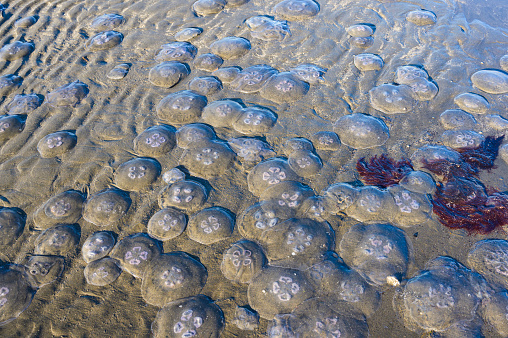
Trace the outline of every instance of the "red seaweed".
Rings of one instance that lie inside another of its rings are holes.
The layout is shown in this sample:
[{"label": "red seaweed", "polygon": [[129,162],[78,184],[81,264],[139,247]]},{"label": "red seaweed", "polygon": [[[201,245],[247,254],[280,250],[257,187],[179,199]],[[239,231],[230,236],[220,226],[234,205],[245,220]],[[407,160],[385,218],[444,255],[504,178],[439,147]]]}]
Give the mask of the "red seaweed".
[{"label": "red seaweed", "polygon": [[497,138],[490,136],[486,137],[486,138],[478,148],[470,149],[458,149],[458,151],[465,162],[477,168],[482,169],[489,169],[493,168],[495,159],[497,158],[499,148],[504,138],[504,135]]},{"label": "red seaweed", "polygon": [[356,165],[356,168],[362,180],[365,184],[386,187],[397,184],[406,174],[413,170],[412,164],[409,159],[404,158],[396,162],[391,158],[384,154],[378,157],[378,156],[371,157],[368,163],[364,157],[359,159]]}]

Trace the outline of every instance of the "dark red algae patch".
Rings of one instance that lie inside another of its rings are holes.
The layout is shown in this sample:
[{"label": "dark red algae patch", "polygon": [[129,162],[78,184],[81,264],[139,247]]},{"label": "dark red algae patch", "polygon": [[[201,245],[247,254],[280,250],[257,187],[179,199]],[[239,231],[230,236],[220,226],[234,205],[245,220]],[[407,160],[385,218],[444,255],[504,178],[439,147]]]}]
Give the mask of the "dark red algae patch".
[{"label": "dark red algae patch", "polygon": [[412,165],[409,159],[404,158],[397,162],[383,153],[379,158],[377,155],[373,157],[367,162],[364,156],[357,161],[356,168],[364,184],[380,186],[385,188],[396,184],[413,169]]}]

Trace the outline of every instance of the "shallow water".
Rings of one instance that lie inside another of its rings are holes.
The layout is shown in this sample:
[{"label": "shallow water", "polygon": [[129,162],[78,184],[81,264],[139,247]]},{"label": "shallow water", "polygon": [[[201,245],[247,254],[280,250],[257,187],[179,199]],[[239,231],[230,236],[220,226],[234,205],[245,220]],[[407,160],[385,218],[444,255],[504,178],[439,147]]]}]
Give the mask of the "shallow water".
[{"label": "shallow water", "polygon": [[[312,140],[323,166],[317,172],[301,170],[298,178],[317,195],[336,182],[358,182],[357,159],[385,153],[394,158],[409,157],[420,147],[430,144],[442,144],[445,128],[439,117],[446,109],[459,109],[453,99],[460,94],[470,92],[482,95],[489,103],[487,114],[473,114],[477,124],[467,128],[485,135],[502,136],[507,128],[489,122],[488,114],[498,114],[507,119],[508,94],[489,94],[472,86],[470,75],[485,68],[500,69],[500,58],[508,51],[508,6],[502,1],[417,0],[408,2],[364,0],[319,0],[320,12],[305,19],[273,9],[279,1],[252,0],[240,6],[227,6],[217,14],[198,17],[191,11],[192,2],[178,0],[112,1],[13,1],[6,4],[0,27],[0,47],[20,40],[32,43],[35,50],[0,60],[0,75],[16,74],[24,79],[20,85],[0,88],[0,111],[7,113],[16,94],[38,94],[44,96],[43,105],[13,110],[27,115],[23,130],[13,131],[0,147],[0,206],[21,208],[28,218],[21,236],[0,248],[1,261],[27,265],[38,243],[38,237],[47,226],[37,225],[36,212],[49,198],[71,189],[83,192],[89,198],[105,189],[117,187],[129,191],[130,205],[125,200],[116,215],[86,215],[77,222],[80,228],[79,244],[63,255],[66,268],[57,280],[38,289],[29,307],[16,319],[0,328],[0,336],[72,336],[127,336],[148,337],[159,308],[146,303],[142,296],[142,283],[125,269],[117,280],[105,287],[86,284],[81,246],[92,233],[103,230],[114,232],[117,242],[130,234],[145,233],[151,216],[164,207],[178,207],[178,203],[165,197],[161,206],[159,194],[168,184],[153,170],[157,180],[136,184],[115,175],[122,164],[136,157],[148,156],[135,146],[136,137],[153,125],[179,123],[179,119],[169,122],[156,108],[167,95],[187,89],[194,78],[212,75],[193,66],[191,52],[167,53],[173,60],[159,60],[155,57],[186,27],[199,27],[204,31],[190,41],[197,49],[196,56],[213,52],[212,43],[232,35],[250,40],[250,49],[221,52],[224,67],[266,64],[281,72],[260,92],[251,92],[258,75],[247,73],[233,81],[223,80],[221,90],[206,91],[207,103],[226,98],[241,100],[245,106],[261,105],[221,119],[213,116],[207,119],[220,140],[256,136],[272,148],[244,148],[247,157],[235,156],[225,144],[202,148],[196,132],[182,141],[173,135],[169,152],[151,152],[165,172],[179,165],[206,189],[189,209],[182,207],[189,218],[204,208],[221,207],[237,217],[233,234],[221,234],[219,241],[192,240],[214,229],[205,226],[199,235],[184,233],[163,242],[162,252],[184,251],[207,267],[208,277],[200,293],[210,297],[225,313],[224,337],[258,337],[266,334],[269,321],[263,318],[255,331],[242,331],[234,324],[236,307],[249,305],[248,285],[233,282],[221,273],[222,254],[243,237],[237,229],[241,214],[258,201],[264,188],[248,183],[248,171],[265,156],[290,157],[284,144],[291,138],[302,137]],[[414,277],[429,260],[446,254],[467,265],[467,256],[476,241],[487,238],[506,238],[506,234],[472,235],[446,228],[433,217],[403,229],[414,247],[414,262],[409,266],[406,278]],[[431,100],[413,96],[403,102],[412,106],[407,111],[375,110],[368,94],[375,87],[394,82],[397,67],[420,64],[440,91]],[[372,337],[417,337],[421,335],[406,328],[392,307],[394,287],[382,286],[381,307],[366,320]],[[366,113],[375,117],[382,134],[360,138],[364,131],[333,124],[350,113]],[[167,84],[170,73],[160,71],[158,76],[167,78],[154,84],[149,75],[161,61],[188,63],[191,73]],[[61,152],[44,154],[38,149],[41,139],[60,130],[78,139]],[[493,170],[480,172],[480,180],[488,187],[507,192],[506,177],[508,165],[499,157]],[[258,15],[270,15],[283,22],[273,34],[254,32],[244,20]],[[91,40],[100,31],[93,19],[108,13],[122,14],[126,22],[106,28],[123,34],[104,34]],[[348,216],[332,217],[329,223],[335,232],[335,252],[345,234],[358,221]],[[379,55],[385,64],[378,70],[360,71],[355,65],[353,56],[364,53]],[[328,70],[322,78],[301,79],[289,72],[297,66],[311,63]],[[436,24],[420,26],[406,20],[406,13],[424,8],[437,16]],[[344,139],[336,148],[319,147],[313,134],[324,131],[335,131]],[[360,22],[374,26],[372,40],[364,37],[351,38],[346,29]],[[483,327],[484,336],[498,337],[487,323]],[[184,142],[195,142],[200,148],[184,149]],[[184,123],[204,122],[197,114]],[[186,102],[171,105],[172,110],[184,109]],[[213,170],[202,163],[215,160]],[[63,92],[57,90],[71,83],[70,90]],[[299,154],[298,164],[310,153]],[[21,23],[17,19],[35,16]]]}]

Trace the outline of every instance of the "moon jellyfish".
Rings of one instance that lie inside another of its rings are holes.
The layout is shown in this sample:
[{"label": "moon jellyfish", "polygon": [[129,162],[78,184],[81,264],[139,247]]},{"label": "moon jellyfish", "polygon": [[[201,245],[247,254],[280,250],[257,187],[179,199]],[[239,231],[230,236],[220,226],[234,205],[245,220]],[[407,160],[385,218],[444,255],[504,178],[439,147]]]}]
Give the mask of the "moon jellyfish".
[{"label": "moon jellyfish", "polygon": [[159,162],[154,159],[148,158],[135,158],[121,164],[115,171],[114,182],[118,188],[128,191],[139,191],[147,189],[151,184],[155,182],[160,175],[161,171],[161,166]]},{"label": "moon jellyfish", "polygon": [[232,244],[224,253],[222,262],[220,267],[223,275],[229,280],[239,283],[250,283],[251,279],[266,265],[266,257],[261,247],[256,243],[246,240],[242,240]]},{"label": "moon jellyfish", "polygon": [[474,86],[483,91],[487,93],[494,94],[503,94],[508,93],[508,73],[498,70],[481,70],[476,72],[471,76],[471,80]]},{"label": "moon jellyfish", "polygon": [[192,5],[192,9],[197,16],[206,16],[216,14],[221,12],[227,4],[225,0],[198,0]]},{"label": "moon jellyfish", "polygon": [[411,243],[404,231],[394,226],[387,224],[375,224],[365,225],[360,223],[353,226],[343,237],[340,243],[340,255],[348,265],[358,272],[371,284],[377,286],[381,286],[385,285],[389,282],[389,278],[394,278],[400,281],[405,277],[413,256]]},{"label": "moon jellyfish", "polygon": [[261,205],[265,211],[282,218],[288,218],[295,217],[303,203],[303,201],[312,196],[315,196],[313,190],[309,187],[301,183],[293,181],[286,181],[288,180],[272,185],[263,191],[260,196],[260,202],[265,202]]},{"label": "moon jellyfish", "polygon": [[120,80],[124,78],[128,73],[130,69],[131,65],[127,63],[123,63],[117,65],[110,70],[106,76],[110,79],[113,80]]},{"label": "moon jellyfish", "polygon": [[201,77],[196,77],[191,80],[188,85],[189,89],[198,93],[206,96],[215,94],[222,90],[222,82],[217,78],[213,76],[205,76]]},{"label": "moon jellyfish", "polygon": [[236,66],[233,66],[229,67],[224,67],[220,68],[217,70],[212,72],[212,75],[215,76],[220,79],[223,83],[227,83],[228,84],[234,81],[238,76],[242,70],[240,67]]},{"label": "moon jellyfish", "polygon": [[22,132],[25,126],[25,118],[19,115],[4,115],[0,117],[0,145],[2,145],[9,140],[13,138]]},{"label": "moon jellyfish", "polygon": [[430,213],[432,210],[432,205],[429,199],[426,195],[426,193],[419,193],[407,190],[400,185],[395,185],[388,188],[388,192],[392,195],[395,206],[395,212],[389,217],[391,222],[402,227],[408,227],[424,223],[430,219]]},{"label": "moon jellyfish", "polygon": [[8,75],[4,75],[0,76],[0,97],[8,95],[11,91],[19,87],[23,81],[23,78],[19,76],[12,74],[6,74]]},{"label": "moon jellyfish", "polygon": [[169,240],[174,238],[180,235],[185,229],[187,225],[187,218],[185,214],[178,210],[173,208],[165,208],[160,210],[153,215],[148,222],[147,231],[150,237],[163,241]]},{"label": "moon jellyfish", "polygon": [[223,330],[225,324],[224,315],[221,309],[209,298],[203,295],[195,296],[177,300],[165,305],[157,314],[155,319],[152,323],[151,330],[155,338],[176,337],[191,337],[195,336],[200,337],[218,338]]},{"label": "moon jellyfish", "polygon": [[91,262],[84,268],[84,275],[87,282],[89,284],[97,286],[103,286],[108,285],[114,282],[121,274],[122,270],[115,259],[109,257],[105,257]]},{"label": "moon jellyfish", "polygon": [[156,125],[146,129],[134,139],[134,151],[143,156],[148,156],[153,157],[162,156],[170,152],[176,144],[175,129],[174,127],[167,125]]},{"label": "moon jellyfish", "polygon": [[406,85],[401,85],[383,84],[370,90],[369,92],[370,102],[373,108],[387,114],[401,114],[411,112],[416,104],[412,96],[411,88]]},{"label": "moon jellyfish", "polygon": [[318,66],[313,64],[302,64],[290,69],[290,72],[294,74],[297,78],[312,85],[324,82],[324,78],[323,77],[327,70],[327,69]]},{"label": "moon jellyfish", "polygon": [[235,313],[235,317],[232,322],[235,326],[241,330],[247,330],[251,331],[256,330],[259,326],[259,316],[256,312],[249,309],[245,307],[241,307],[237,306]]},{"label": "moon jellyfish", "polygon": [[287,21],[274,20],[273,17],[268,16],[264,15],[257,16],[251,17],[245,21],[246,24],[251,31],[251,37],[265,41],[283,41],[287,36],[291,36],[290,28],[289,27]]},{"label": "moon jellyfish", "polygon": [[346,30],[349,35],[353,37],[368,37],[373,35],[374,33],[375,26],[371,24],[355,24],[353,25],[348,27]]},{"label": "moon jellyfish", "polygon": [[28,55],[33,52],[35,48],[34,44],[29,42],[16,41],[6,45],[0,49],[0,61],[13,61],[24,57]]},{"label": "moon jellyfish", "polygon": [[64,269],[65,263],[63,257],[55,256],[34,255],[29,258],[26,267],[28,272],[39,288],[43,286],[51,283],[55,281],[62,273]]},{"label": "moon jellyfish", "polygon": [[78,80],[60,87],[55,90],[51,92],[47,95],[47,100],[48,104],[54,107],[65,106],[70,106],[74,107],[78,104],[88,95],[89,91],[88,85]]},{"label": "moon jellyfish", "polygon": [[454,149],[475,149],[479,148],[481,144],[485,141],[485,136],[474,131],[470,130],[447,130],[442,134],[441,138],[444,145]]},{"label": "moon jellyfish", "polygon": [[240,138],[234,138],[229,140],[228,143],[233,150],[237,155],[242,158],[244,167],[246,166],[249,167],[254,165],[266,158],[274,156],[275,152],[271,149],[269,144],[255,138],[242,137]]},{"label": "moon jellyfish", "polygon": [[117,189],[106,189],[89,197],[86,202],[83,209],[83,218],[87,221],[97,226],[110,226],[119,222],[122,217],[126,214],[131,204],[131,200],[128,193]]},{"label": "moon jellyfish", "polygon": [[76,250],[78,244],[80,239],[80,232],[79,227],[72,225],[58,225],[47,229],[40,234],[36,239],[34,253],[37,255],[51,255],[64,256]]},{"label": "moon jellyfish", "polygon": [[192,216],[189,220],[187,227],[187,233],[190,239],[202,244],[208,245],[226,239],[232,235],[235,221],[230,211],[221,207],[210,207],[202,210]]},{"label": "moon jellyfish", "polygon": [[207,191],[201,183],[190,180],[183,180],[167,186],[161,190],[158,201],[161,208],[173,207],[187,211],[193,211],[200,208],[206,201],[208,197]]},{"label": "moon jellyfish", "polygon": [[231,166],[236,154],[231,150],[227,144],[216,141],[210,141],[195,147],[185,150],[179,162],[180,165],[184,165],[191,173],[201,177],[207,178],[215,177],[221,175]]},{"label": "moon jellyfish", "polygon": [[220,100],[214,101],[208,104],[203,110],[202,115],[202,119],[207,123],[215,127],[231,127],[233,122],[242,114],[243,106],[237,102],[233,100],[226,99],[224,100]]},{"label": "moon jellyfish", "polygon": [[368,53],[361,53],[363,54],[358,54],[354,56],[354,63],[355,67],[359,69],[360,71],[364,71],[381,70],[381,69],[384,65],[384,63],[383,59],[379,56],[374,54]]},{"label": "moon jellyfish", "polygon": [[499,335],[504,337],[508,336],[508,318],[506,314],[508,307],[508,295],[507,291],[500,291],[500,292],[493,294],[489,299],[485,299],[482,303],[481,310],[480,312],[485,322],[495,329]]},{"label": "moon jellyfish", "polygon": [[296,174],[302,177],[310,177],[315,175],[322,169],[323,165],[320,157],[316,155],[310,151],[303,151],[296,151],[288,156],[288,161],[290,166]]},{"label": "moon jellyfish", "polygon": [[242,109],[241,114],[233,121],[232,125],[234,130],[242,134],[247,135],[261,135],[269,131],[275,124],[277,120],[277,116],[269,109],[264,107],[258,106],[253,106],[246,108]]},{"label": "moon jellyfish", "polygon": [[161,307],[173,301],[187,297],[194,296],[200,293],[206,282],[208,274],[205,266],[184,252],[172,252],[162,254],[154,258],[146,268],[142,278],[141,292],[143,299],[149,304],[156,306]]},{"label": "moon jellyfish", "polygon": [[197,48],[189,42],[170,42],[172,43],[165,44],[161,46],[161,51],[156,55],[155,60],[160,62],[167,61],[182,61],[180,62],[192,61],[197,53]]},{"label": "moon jellyfish", "polygon": [[30,304],[36,292],[36,288],[25,267],[17,264],[5,264],[0,267],[0,326],[2,326],[17,318]]},{"label": "moon jellyfish", "polygon": [[180,42],[184,42],[189,41],[197,37],[203,33],[203,29],[198,27],[189,27],[183,29],[175,34],[175,40]]},{"label": "moon jellyfish", "polygon": [[53,196],[35,211],[34,216],[35,228],[43,230],[57,224],[71,224],[76,222],[81,218],[83,206],[86,197],[81,192],[73,190],[69,190]]},{"label": "moon jellyfish", "polygon": [[157,116],[165,122],[173,124],[184,124],[197,121],[201,116],[202,110],[207,104],[207,97],[189,90],[184,90],[172,93],[163,98],[156,107]]},{"label": "moon jellyfish", "polygon": [[285,0],[280,2],[274,6],[273,11],[276,15],[288,20],[306,20],[318,14],[320,10],[320,7],[318,3],[312,0]]},{"label": "moon jellyfish", "polygon": [[270,235],[270,230],[279,224],[280,220],[277,216],[270,212],[263,210],[263,203],[256,203],[245,210],[237,219],[237,225],[239,232],[243,237],[259,242],[265,241]]},{"label": "moon jellyfish", "polygon": [[17,94],[7,106],[7,110],[9,115],[25,114],[29,114],[36,109],[42,104],[43,100],[39,95],[35,94]]},{"label": "moon jellyfish", "polygon": [[436,15],[432,12],[427,10],[421,9],[420,10],[416,10],[408,12],[406,15],[406,20],[409,22],[413,23],[418,26],[432,25],[436,23],[437,19]]},{"label": "moon jellyfish", "polygon": [[232,36],[230,37],[226,37],[222,39],[216,41],[211,44],[210,48],[213,53],[226,60],[235,59],[239,58],[247,54],[251,48],[251,42],[245,38]]},{"label": "moon jellyfish", "polygon": [[400,186],[410,191],[420,194],[433,194],[436,189],[436,183],[430,174],[422,171],[415,170],[410,172],[403,177],[399,182]]},{"label": "moon jellyfish", "polygon": [[265,85],[261,88],[260,93],[262,97],[277,103],[290,103],[298,101],[306,95],[309,89],[309,84],[301,80],[291,72],[283,72],[274,75],[268,79]]},{"label": "moon jellyfish", "polygon": [[87,238],[82,247],[82,256],[86,263],[90,263],[91,262],[102,258],[108,255],[115,245],[116,241],[111,232],[105,231],[100,231],[94,233]]},{"label": "moon jellyfish", "polygon": [[335,151],[339,149],[341,144],[339,137],[335,132],[329,131],[320,131],[313,134],[310,138],[312,142],[316,149],[320,150],[331,151]]},{"label": "moon jellyfish", "polygon": [[14,26],[15,27],[19,29],[24,29],[28,28],[32,26],[37,22],[38,18],[38,16],[34,15],[30,16],[29,16],[21,18],[15,21]]},{"label": "moon jellyfish", "polygon": [[177,61],[167,61],[159,64],[150,69],[149,74],[149,80],[153,85],[166,88],[170,88],[175,86],[189,75],[191,71],[187,65]]},{"label": "moon jellyfish", "polygon": [[176,139],[178,147],[183,149],[187,149],[196,148],[204,145],[217,138],[214,129],[208,125],[201,123],[190,123],[192,124],[187,124],[179,128],[176,133]]},{"label": "moon jellyfish", "polygon": [[120,44],[124,37],[122,33],[116,31],[108,30],[109,31],[104,31],[97,34],[91,38],[87,41],[86,46],[90,51],[96,51],[110,49]]},{"label": "moon jellyfish", "polygon": [[356,113],[340,117],[334,125],[334,129],[344,144],[356,149],[365,149],[380,146],[386,143],[390,136],[388,128],[382,120],[365,114]]},{"label": "moon jellyfish", "polygon": [[252,280],[248,287],[247,294],[250,306],[259,313],[262,318],[270,320],[278,314],[291,312],[293,310],[304,301],[314,296],[314,289],[304,273],[298,270],[278,267],[267,266],[260,271]]},{"label": "moon jellyfish", "polygon": [[272,67],[267,65],[262,64],[258,65],[251,66],[242,70],[238,75],[235,80],[231,82],[232,89],[244,93],[254,93],[259,91],[263,87],[270,77],[278,73],[276,69]]},{"label": "moon jellyfish", "polygon": [[39,153],[42,158],[50,158],[62,155],[74,148],[77,143],[77,137],[75,133],[68,131],[61,131],[53,133],[47,135],[40,140],[37,145],[37,149]]},{"label": "moon jellyfish", "polygon": [[461,109],[469,113],[476,114],[485,114],[492,108],[486,98],[478,94],[472,93],[463,93],[458,95],[454,99],[454,103]]},{"label": "moon jellyfish", "polygon": [[389,221],[390,218],[395,211],[396,206],[392,195],[386,190],[371,186],[366,186],[358,188],[358,195],[353,203],[345,211],[349,217],[351,217],[361,222],[378,221]]},{"label": "moon jellyfish", "polygon": [[489,239],[476,242],[468,254],[467,260],[470,266],[485,277],[492,284],[497,287],[508,288],[508,241],[500,239]]},{"label": "moon jellyfish", "polygon": [[290,167],[286,159],[278,158],[271,158],[256,165],[248,174],[247,179],[249,190],[251,192],[256,196],[260,196],[263,191],[272,186],[283,181],[299,181],[299,177]]},{"label": "moon jellyfish", "polygon": [[194,59],[193,65],[197,69],[209,72],[213,72],[217,70],[222,65],[224,61],[223,60],[220,56],[210,53],[206,53],[201,55]]},{"label": "moon jellyfish", "polygon": [[14,244],[21,234],[23,233],[26,222],[26,215],[21,209],[17,208],[4,207],[0,207],[0,247],[3,250],[14,245]]},{"label": "moon jellyfish", "polygon": [[113,14],[106,14],[99,16],[94,19],[90,25],[90,28],[96,31],[104,31],[111,30],[119,26],[125,22],[125,21],[124,17],[118,14],[111,13]]},{"label": "moon jellyfish", "polygon": [[445,111],[440,115],[439,119],[442,125],[446,129],[473,129],[477,123],[475,118],[469,113],[465,111],[458,109],[450,109]]},{"label": "moon jellyfish", "polygon": [[158,256],[162,253],[160,242],[150,237],[145,233],[136,233],[131,235],[130,235],[123,238],[116,244],[110,254],[111,257],[119,261],[121,267],[132,275],[137,278],[142,278],[144,271],[149,264],[151,260]]},{"label": "moon jellyfish", "polygon": [[345,210],[355,203],[358,199],[360,195],[360,191],[356,188],[346,183],[337,183],[331,185],[322,193],[324,198],[325,207],[328,212],[335,215]]}]

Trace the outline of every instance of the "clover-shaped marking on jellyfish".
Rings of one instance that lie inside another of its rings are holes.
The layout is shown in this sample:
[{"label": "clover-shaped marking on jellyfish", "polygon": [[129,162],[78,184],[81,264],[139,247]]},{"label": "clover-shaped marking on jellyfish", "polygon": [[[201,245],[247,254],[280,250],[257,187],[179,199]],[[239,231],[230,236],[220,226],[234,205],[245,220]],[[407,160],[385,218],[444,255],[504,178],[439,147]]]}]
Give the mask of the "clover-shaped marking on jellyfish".
[{"label": "clover-shaped marking on jellyfish", "polygon": [[43,276],[47,275],[49,271],[53,264],[49,262],[33,262],[30,266],[29,273],[32,275],[39,275]]},{"label": "clover-shaped marking on jellyfish", "polygon": [[254,214],[255,226],[256,228],[260,229],[264,229],[271,228],[278,224],[278,218],[274,217],[269,213],[264,211],[265,210],[259,210]]},{"label": "clover-shaped marking on jellyfish", "polygon": [[177,225],[179,221],[180,220],[174,217],[169,214],[165,214],[163,218],[164,219],[159,220],[158,223],[162,228],[163,230],[168,231]]},{"label": "clover-shaped marking on jellyfish", "polygon": [[282,301],[288,301],[295,295],[299,292],[300,288],[298,284],[293,281],[291,277],[282,276],[277,280],[272,283],[272,292],[277,295],[278,298]]},{"label": "clover-shaped marking on jellyfish", "polygon": [[250,71],[243,73],[243,80],[249,85],[254,85],[258,83],[263,80],[263,74],[259,72],[255,71]]},{"label": "clover-shaped marking on jellyfish", "polygon": [[197,329],[202,326],[203,322],[202,318],[198,316],[193,316],[193,311],[189,309],[183,312],[179,321],[175,324],[173,329],[174,333],[181,334],[181,337],[192,337],[197,335]]},{"label": "clover-shaped marking on jellyfish", "polygon": [[456,135],[455,142],[458,145],[462,147],[469,147],[475,145],[476,141],[473,136],[469,134],[464,134],[460,133]]},{"label": "clover-shaped marking on jellyfish", "polygon": [[128,172],[129,170],[128,177],[132,179],[141,178],[145,176],[146,174],[146,170],[147,170],[146,166],[140,165],[142,166],[135,166],[129,167]]},{"label": "clover-shaped marking on jellyfish", "polygon": [[8,300],[6,296],[7,296],[10,290],[6,287],[1,287],[0,290],[0,307],[1,307],[6,304]]},{"label": "clover-shaped marking on jellyfish", "polygon": [[108,213],[116,213],[116,207],[115,209],[116,203],[113,201],[103,200],[97,205],[96,210],[100,212],[101,211]]},{"label": "clover-shaped marking on jellyfish", "polygon": [[420,206],[419,202],[411,197],[410,193],[407,191],[401,191],[400,194],[394,194],[393,197],[395,201],[395,203],[399,208],[400,211],[404,213],[410,213],[414,210],[419,210]]},{"label": "clover-shaped marking on jellyfish", "polygon": [[164,281],[164,285],[171,288],[175,288],[180,286],[184,283],[185,279],[185,278],[182,272],[182,269],[176,266],[172,266],[170,270],[165,270],[161,276],[161,279],[165,280]]},{"label": "clover-shaped marking on jellyfish", "polygon": [[302,252],[308,247],[310,246],[313,239],[313,236],[310,234],[306,234],[306,233],[302,227],[298,228],[294,231],[289,232],[287,236],[287,244],[293,246],[293,255]]},{"label": "clover-shaped marking on jellyfish", "polygon": [[146,251],[142,251],[142,248],[139,246],[137,246],[132,248],[132,250],[127,251],[124,258],[130,264],[135,265],[139,265],[142,261],[146,261],[148,257],[148,252]]},{"label": "clover-shaped marking on jellyfish", "polygon": [[381,202],[377,195],[371,194],[366,194],[360,198],[359,201],[359,205],[364,208],[365,208],[366,211],[371,212],[373,213],[378,211],[381,207]]},{"label": "clover-shaped marking on jellyfish", "polygon": [[491,266],[496,272],[505,276],[508,276],[508,257],[507,253],[503,250],[493,250],[491,251],[486,253],[485,256],[485,260],[484,258],[486,264]]},{"label": "clover-shaped marking on jellyfish", "polygon": [[251,124],[255,126],[260,125],[262,121],[265,117],[262,113],[249,112],[244,119],[243,122],[248,125]]},{"label": "clover-shaped marking on jellyfish", "polygon": [[92,275],[92,277],[95,279],[102,279],[106,278],[109,274],[106,270],[106,267],[102,266],[101,265]]},{"label": "clover-shaped marking on jellyfish", "polygon": [[64,244],[65,244],[68,239],[68,234],[63,232],[54,232],[50,238],[48,239],[48,243],[49,245],[58,247],[63,245]]},{"label": "clover-shaped marking on jellyfish", "polygon": [[348,280],[346,280],[341,282],[340,287],[341,291],[339,293],[341,299],[347,302],[358,302],[360,301],[360,297],[365,293],[365,286],[361,284],[354,281]]},{"label": "clover-shaped marking on jellyfish", "polygon": [[280,182],[285,179],[286,179],[286,175],[285,171],[278,167],[270,167],[267,171],[263,172],[262,177],[263,181],[267,181],[267,183],[271,185],[276,184]]},{"label": "clover-shaped marking on jellyfish", "polygon": [[373,255],[376,259],[380,260],[387,259],[389,254],[393,250],[394,246],[392,242],[383,237],[372,235],[374,236],[369,237],[368,241],[370,242],[370,246],[367,242],[367,246],[363,251],[368,255]]},{"label": "clover-shaped marking on jellyfish", "polygon": [[9,122],[1,121],[0,122],[0,132],[3,132],[10,127],[10,123]]},{"label": "clover-shaped marking on jellyfish", "polygon": [[334,338],[338,338],[342,335],[341,334],[340,328],[338,324],[338,318],[336,317],[328,317],[321,321],[316,321],[316,323],[313,331],[315,332],[320,336],[324,336]]},{"label": "clover-shaped marking on jellyfish", "polygon": [[217,231],[221,226],[220,222],[219,222],[217,217],[211,216],[209,216],[209,217],[202,221],[200,225],[204,232],[208,234],[212,233],[213,231]]},{"label": "clover-shaped marking on jellyfish", "polygon": [[173,196],[171,197],[172,201],[176,203],[180,203],[183,201],[187,203],[188,203],[192,201],[194,197],[192,195],[193,189],[191,188],[182,188],[176,187],[173,192]]},{"label": "clover-shaped marking on jellyfish", "polygon": [[236,250],[232,253],[233,259],[232,257],[232,262],[235,267],[246,266],[250,265],[252,262],[252,252],[239,246],[237,246],[237,250]]},{"label": "clover-shaped marking on jellyfish", "polygon": [[151,147],[155,148],[158,147],[159,147],[166,142],[166,138],[162,135],[158,133],[155,133],[150,136],[149,136],[145,139],[145,143]]},{"label": "clover-shaped marking on jellyfish", "polygon": [[288,79],[284,79],[277,84],[275,86],[276,89],[283,92],[288,92],[292,90],[294,88],[295,84],[294,82]]},{"label": "clover-shaped marking on jellyfish", "polygon": [[351,133],[358,137],[364,137],[368,136],[372,129],[368,124],[362,121],[361,121],[350,126],[349,129]]},{"label": "clover-shaped marking on jellyfish", "polygon": [[57,201],[52,205],[51,205],[49,209],[53,215],[58,216],[62,216],[66,214],[72,207],[70,203],[66,202],[67,201],[63,199]]},{"label": "clover-shaped marking on jellyfish", "polygon": [[299,192],[294,192],[293,194],[286,192],[282,192],[280,200],[279,198],[278,203],[281,207],[286,205],[291,208],[296,208],[300,204],[298,200],[300,199],[301,193]]},{"label": "clover-shaped marking on jellyfish", "polygon": [[196,160],[203,163],[205,165],[210,165],[214,163],[220,157],[219,152],[215,151],[210,148],[203,148],[201,151],[196,154]]},{"label": "clover-shaped marking on jellyfish", "polygon": [[321,135],[318,139],[319,143],[324,146],[327,146],[332,144],[335,143],[335,140],[331,137],[327,135]]},{"label": "clover-shaped marking on jellyfish", "polygon": [[58,136],[57,137],[49,138],[46,141],[48,148],[52,149],[53,148],[61,146],[63,144],[62,139],[62,137]]}]

